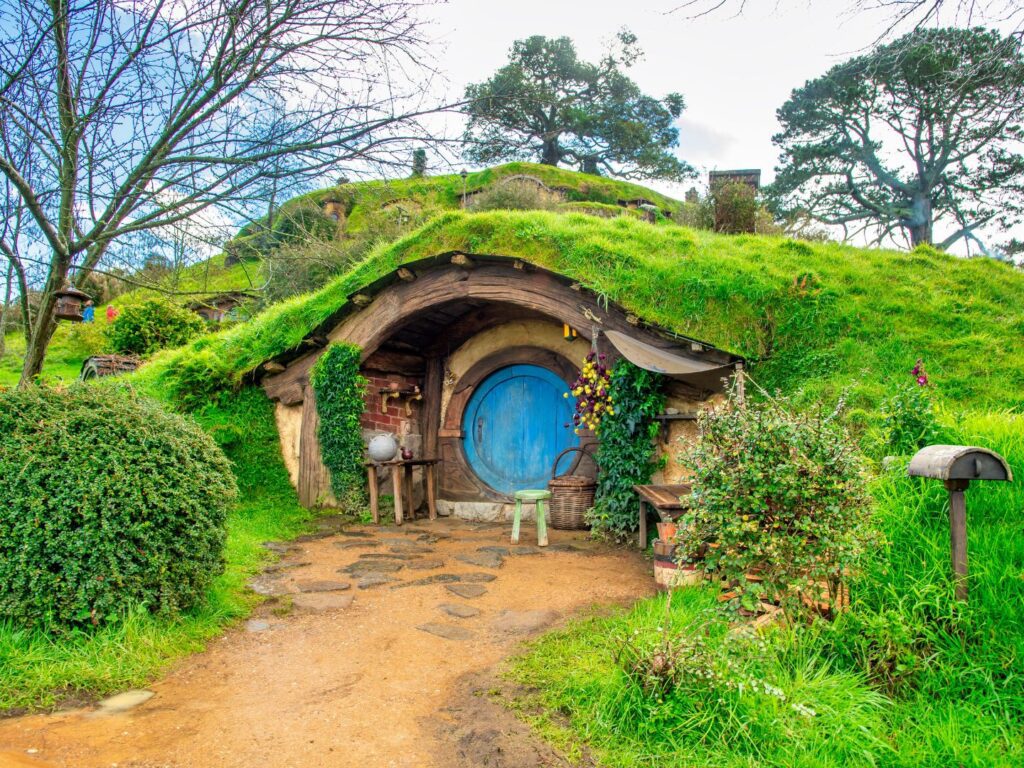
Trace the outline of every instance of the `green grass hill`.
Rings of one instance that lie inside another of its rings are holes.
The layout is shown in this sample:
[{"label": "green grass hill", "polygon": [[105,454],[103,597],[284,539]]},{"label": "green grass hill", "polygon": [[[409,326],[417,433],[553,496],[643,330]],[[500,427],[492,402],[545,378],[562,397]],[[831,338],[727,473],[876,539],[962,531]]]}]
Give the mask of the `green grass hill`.
[{"label": "green grass hill", "polygon": [[138,375],[156,394],[177,392],[198,357],[216,361],[224,382],[237,381],[260,363],[295,346],[342,305],[353,291],[406,262],[452,250],[518,257],[573,278],[649,321],[750,358],[753,378],[762,386],[833,400],[846,393],[853,408],[873,409],[895,382],[904,380],[917,359],[923,359],[942,398],[963,407],[1020,408],[1024,401],[1024,306],[1024,273],[988,259],[965,260],[923,248],[907,253],[808,243],[766,236],[728,236],[622,218],[608,220],[585,215],[544,212],[457,213],[442,214],[397,242],[380,245],[362,261],[318,291],[274,305],[252,321],[159,356]]}]

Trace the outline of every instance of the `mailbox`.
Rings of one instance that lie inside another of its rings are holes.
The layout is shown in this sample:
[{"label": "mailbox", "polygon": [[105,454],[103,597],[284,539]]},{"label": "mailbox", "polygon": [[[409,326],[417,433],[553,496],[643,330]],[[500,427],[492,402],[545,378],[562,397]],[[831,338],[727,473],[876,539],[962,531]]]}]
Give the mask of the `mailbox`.
[{"label": "mailbox", "polygon": [[984,448],[952,445],[933,445],[921,449],[912,459],[908,468],[908,475],[944,480],[991,480],[1012,481],[1012,472],[1003,458],[992,451]]},{"label": "mailbox", "polygon": [[956,583],[956,595],[958,599],[967,600],[967,544],[965,492],[972,480],[989,480],[1012,481],[1012,471],[1004,459],[993,451],[981,447],[950,445],[933,445],[921,449],[912,459],[908,467],[908,475],[943,480],[950,497],[951,557]]}]

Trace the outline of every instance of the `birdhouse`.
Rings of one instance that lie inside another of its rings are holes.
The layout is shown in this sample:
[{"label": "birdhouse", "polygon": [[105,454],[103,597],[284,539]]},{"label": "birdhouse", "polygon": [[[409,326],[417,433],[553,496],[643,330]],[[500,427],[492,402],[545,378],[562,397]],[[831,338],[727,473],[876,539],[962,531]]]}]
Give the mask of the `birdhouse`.
[{"label": "birdhouse", "polygon": [[82,322],[84,318],[82,312],[85,301],[89,299],[88,295],[66,284],[62,289],[56,292],[56,302],[55,315],[57,319],[62,319],[74,322]]},{"label": "birdhouse", "polygon": [[942,480],[949,494],[950,503],[951,557],[956,584],[956,595],[958,599],[967,600],[967,541],[965,492],[972,480],[987,480],[1012,481],[1012,471],[1004,459],[993,451],[978,447],[951,445],[933,445],[921,449],[912,459],[908,467],[908,475]]}]

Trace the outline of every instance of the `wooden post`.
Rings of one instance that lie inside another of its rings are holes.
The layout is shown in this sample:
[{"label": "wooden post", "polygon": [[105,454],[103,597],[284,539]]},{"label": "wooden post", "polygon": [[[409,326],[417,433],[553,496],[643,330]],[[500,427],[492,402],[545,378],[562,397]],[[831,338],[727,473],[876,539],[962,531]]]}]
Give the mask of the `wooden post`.
[{"label": "wooden post", "polygon": [[426,478],[426,490],[429,518],[431,520],[437,520],[436,499],[436,487],[435,464],[429,464],[425,466]]},{"label": "wooden post", "polygon": [[638,545],[640,549],[645,549],[647,542],[647,523],[646,519],[647,515],[646,504],[645,500],[641,497],[639,501],[639,540]]},{"label": "wooden post", "polygon": [[738,362],[735,367],[736,395],[737,401],[740,406],[745,406],[745,372],[743,362]]},{"label": "wooden post", "polygon": [[403,469],[403,481],[404,489],[408,503],[408,507],[407,514],[410,520],[415,520],[416,508],[414,503],[413,486],[413,467],[410,465],[405,465]]},{"label": "wooden post", "polygon": [[951,558],[955,582],[955,595],[958,600],[967,600],[968,594],[967,536],[966,523],[966,507],[965,492],[969,485],[969,480],[946,480],[945,484],[949,494],[950,509],[949,513],[950,527]]},{"label": "wooden post", "polygon": [[304,395],[300,433],[299,451],[298,494],[300,504],[308,509],[314,507],[320,499],[321,494],[326,488],[329,474],[322,460],[317,433],[319,425],[319,418],[314,391],[307,383],[304,388]]},{"label": "wooden post", "polygon": [[373,463],[367,466],[368,474],[368,481],[370,508],[374,524],[380,524],[377,468]]},{"label": "wooden post", "polygon": [[402,484],[402,474],[400,465],[395,464],[391,466],[394,501],[395,522],[398,526],[402,525],[403,519]]}]

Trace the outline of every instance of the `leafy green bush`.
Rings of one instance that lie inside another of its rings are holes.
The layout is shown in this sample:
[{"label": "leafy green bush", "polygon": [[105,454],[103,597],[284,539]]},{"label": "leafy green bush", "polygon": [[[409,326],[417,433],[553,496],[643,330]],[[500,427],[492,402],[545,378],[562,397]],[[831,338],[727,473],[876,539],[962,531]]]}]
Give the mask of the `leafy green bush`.
[{"label": "leafy green bush", "polygon": [[127,306],[120,313],[108,332],[111,345],[115,351],[124,354],[148,355],[160,349],[182,345],[201,334],[206,327],[202,319],[191,311],[163,301],[148,300],[140,304]]},{"label": "leafy green bush", "polygon": [[600,469],[594,507],[586,516],[594,530],[623,541],[635,528],[637,518],[634,485],[648,483],[660,464],[655,458],[655,441],[659,426],[654,417],[662,412],[665,400],[662,377],[622,359],[612,368],[610,386],[613,410],[602,417],[600,424],[600,442],[595,459]]},{"label": "leafy green bush", "polygon": [[736,594],[727,606],[756,613],[762,600],[780,603],[789,615],[806,614],[806,599],[835,605],[840,579],[855,568],[871,537],[868,523],[871,506],[859,453],[837,420],[837,415],[795,414],[783,399],[750,402],[743,406],[732,398],[720,410],[702,412],[698,420],[700,438],[684,458],[693,471],[691,509],[681,520],[679,540],[688,561],[701,563],[706,571],[724,579]]},{"label": "leafy green bush", "polygon": [[360,374],[360,349],[355,345],[338,343],[331,345],[316,364],[312,372],[311,380],[317,399],[317,409],[320,419],[318,435],[324,464],[330,470],[332,488],[341,508],[354,510],[363,503],[364,473],[363,465],[364,451],[360,420],[365,406],[366,379]]},{"label": "leafy green bush", "polygon": [[226,512],[236,493],[228,461],[210,438],[194,423],[161,410],[155,403],[92,387],[74,387],[67,390],[33,388],[0,392],[0,545],[0,615],[20,624],[58,629],[69,625],[117,621],[130,609],[143,607],[158,614],[190,609],[202,600],[206,588],[222,570]]}]

